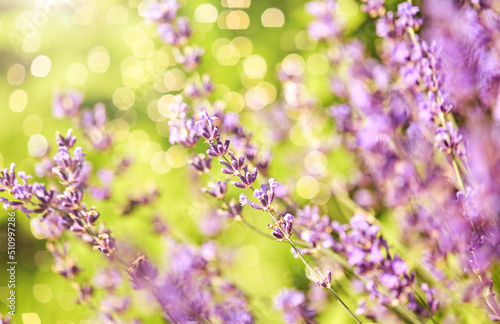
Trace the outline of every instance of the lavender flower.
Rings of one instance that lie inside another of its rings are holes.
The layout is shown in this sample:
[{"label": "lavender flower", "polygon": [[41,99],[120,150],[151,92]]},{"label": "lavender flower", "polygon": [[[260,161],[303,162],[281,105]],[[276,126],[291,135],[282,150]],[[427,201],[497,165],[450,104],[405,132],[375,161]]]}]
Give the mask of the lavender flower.
[{"label": "lavender flower", "polygon": [[421,10],[417,6],[413,6],[410,2],[403,2],[398,5],[396,16],[399,18],[396,21],[396,26],[402,30],[405,30],[406,28],[410,28],[414,30],[418,30],[422,23],[422,20],[415,15]]},{"label": "lavender flower", "polygon": [[217,143],[212,142],[210,143],[210,147],[211,148],[207,149],[206,154],[213,157],[220,157],[224,156],[228,152],[230,141],[231,140],[226,139],[223,144],[218,138],[216,142]]},{"label": "lavender flower", "polygon": [[142,255],[134,260],[131,265],[127,270],[131,284],[132,288],[138,290],[145,289],[154,285],[154,283],[158,276],[158,269],[149,262],[144,255]]},{"label": "lavender flower", "polygon": [[95,106],[93,111],[86,109],[88,110],[83,111],[80,123],[85,135],[90,141],[95,149],[98,151],[104,151],[109,149],[112,143],[112,140],[110,135],[106,129],[107,118],[106,115],[106,110],[103,104],[99,103],[95,105]]},{"label": "lavender flower", "polygon": [[[218,161],[226,167],[221,169],[221,172],[228,175],[239,176],[241,171],[245,166],[245,157],[241,156],[238,158],[236,158],[233,153],[229,153],[229,154],[231,158],[231,162],[229,163],[223,160]],[[245,175],[245,179],[241,181],[245,181],[248,183],[253,183],[255,180],[252,175],[250,179],[246,178],[246,175],[248,171],[242,173]]]},{"label": "lavender flower", "polygon": [[[406,307],[422,317],[430,317],[432,314],[428,312],[426,307],[411,301],[415,294],[413,286],[415,281],[415,273],[408,273],[408,267],[404,261],[396,254],[391,256],[387,243],[383,237],[378,234],[378,227],[371,225],[359,214],[351,218],[350,226],[343,226],[333,220],[332,227],[339,237],[339,241],[334,243],[333,250],[346,256],[350,266],[354,266],[356,272],[366,277],[366,290],[369,292],[372,299],[378,299],[381,304],[388,304],[391,298],[396,298],[402,302],[406,299],[411,300]],[[428,306],[436,310],[438,303],[430,293],[429,297]],[[377,282],[381,283],[382,287],[377,287]],[[385,250],[385,257],[381,250]],[[384,291],[388,291],[387,295]]]},{"label": "lavender flower", "polygon": [[317,323],[314,319],[316,312],[312,309],[308,307],[304,293],[300,291],[292,289],[283,289],[275,296],[274,301],[274,306],[275,308],[284,312],[283,317],[284,321],[288,324],[309,323]]},{"label": "lavender flower", "polygon": [[458,129],[450,122],[446,122],[446,128],[438,127],[435,139],[436,140],[436,144],[440,150],[447,154],[451,154],[452,153],[458,155],[463,155],[463,151],[461,150],[460,145],[462,141],[462,136],[458,133]]},{"label": "lavender flower", "polygon": [[60,119],[66,117],[74,117],[78,116],[80,108],[83,102],[83,96],[79,93],[75,91],[69,91],[65,93],[60,93],[55,96],[52,103],[53,113],[56,118]]},{"label": "lavender flower", "polygon": [[179,8],[179,3],[175,0],[158,0],[160,1],[155,1],[147,3],[144,11],[142,14],[142,16],[149,20],[154,21],[161,23],[167,23],[172,21],[176,18],[177,12]]},{"label": "lavender flower", "polygon": [[227,189],[227,183],[225,182],[218,181],[215,183],[209,183],[209,188],[202,188],[202,191],[211,195],[217,199],[217,200],[221,200],[225,197]]},{"label": "lavender flower", "polygon": [[184,47],[182,53],[177,54],[177,61],[184,66],[184,69],[189,72],[194,70],[197,68],[201,61],[201,57],[202,57],[204,53],[204,49],[199,47]]},{"label": "lavender flower", "polygon": [[205,155],[201,154],[199,154],[189,161],[193,166],[200,174],[204,173],[208,173],[210,171],[212,164],[212,157],[210,156],[205,157]]},{"label": "lavender flower", "polygon": [[335,12],[336,2],[332,0],[325,1],[313,1],[306,4],[306,10],[317,18],[308,27],[309,34],[312,39],[317,40],[330,40],[334,38],[339,31],[339,26],[333,18],[334,12]]},{"label": "lavender flower", "polygon": [[[258,172],[257,168],[255,168],[251,171],[249,171],[247,166],[245,165],[242,169],[242,170],[237,172],[237,171],[234,167],[235,165],[238,169],[239,167],[239,161],[235,164],[230,166],[226,163],[227,165],[225,166],[229,167],[233,170],[232,174],[234,175],[238,175],[240,181],[232,181],[231,184],[234,185],[239,188],[242,189],[252,188],[255,181],[256,181]],[[227,174],[227,172],[231,172],[231,170],[226,168],[227,169],[222,169],[223,171],[222,172]]]},{"label": "lavender flower", "polygon": [[374,17],[382,15],[385,13],[385,7],[384,9],[385,0],[363,0],[361,1],[365,4],[362,5],[362,10],[368,13],[372,17]]}]

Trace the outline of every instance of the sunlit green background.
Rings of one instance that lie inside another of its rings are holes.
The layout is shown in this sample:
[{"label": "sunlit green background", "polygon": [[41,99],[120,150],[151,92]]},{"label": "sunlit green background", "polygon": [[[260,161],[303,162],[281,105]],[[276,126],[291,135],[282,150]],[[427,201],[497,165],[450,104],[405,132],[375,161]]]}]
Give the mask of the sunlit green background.
[{"label": "sunlit green background", "polygon": [[[140,1],[2,0],[0,6],[0,167],[7,167],[15,161],[18,169],[32,174],[38,151],[54,149],[54,133],[77,127],[71,120],[57,120],[52,117],[51,100],[55,92],[75,89],[85,94],[84,107],[91,107],[99,101],[105,104],[116,144],[110,152],[103,154],[89,153],[88,158],[94,165],[94,171],[100,167],[109,167],[123,154],[134,153],[134,166],[128,174],[115,182],[112,200],[98,203],[87,197],[86,201],[97,205],[102,220],[112,229],[117,240],[131,244],[139,251],[146,251],[157,264],[162,264],[163,249],[158,236],[151,234],[151,216],[156,213],[162,215],[176,234],[188,242],[199,244],[206,240],[199,232],[197,221],[215,203],[199,193],[199,185],[186,165],[189,152],[178,146],[170,147],[165,107],[175,94],[180,93],[187,76],[177,64],[171,50],[158,39],[154,25],[145,23],[137,11]],[[244,126],[254,134],[256,141],[273,153],[271,175],[281,181],[289,182],[298,202],[304,204],[311,199],[333,218],[345,222],[334,199],[310,188],[321,188],[328,180],[306,176],[309,161],[305,163],[304,138],[296,128],[291,128],[286,141],[276,143],[269,139],[271,123],[263,117],[280,99],[280,86],[276,76],[276,65],[283,60],[298,61],[305,71],[307,88],[326,106],[333,101],[328,86],[328,59],[321,46],[308,40],[306,28],[311,18],[304,12],[304,1],[273,1],[256,0],[190,1],[184,0],[179,15],[188,16],[194,30],[192,42],[205,48],[200,73],[209,73],[217,87],[211,98],[226,101],[228,111],[240,112]],[[296,287],[306,290],[309,285],[303,265],[290,254],[289,246],[267,240],[236,223],[228,222],[221,235],[215,238],[218,243],[233,248],[234,264],[224,269],[225,275],[233,279],[249,296],[254,313],[259,323],[281,323],[281,314],[272,308],[272,297],[283,287]],[[17,323],[94,323],[92,310],[74,303],[75,292],[67,281],[51,271],[52,257],[45,249],[45,241],[32,237],[29,218],[17,213]],[[373,22],[367,21],[354,0],[339,1],[338,11],[348,22],[348,32],[373,46]],[[142,207],[130,217],[123,217],[118,206],[123,206],[128,195],[141,193],[155,182],[160,192],[159,202],[150,207]],[[80,277],[90,280],[95,270],[107,263],[102,256],[72,238],[71,250],[84,270]],[[153,313],[141,293],[134,293],[133,310],[128,316],[143,319],[145,323],[164,323],[159,313]],[[334,176],[348,175],[353,159],[340,149],[327,157],[325,166]],[[352,320],[333,301],[318,318],[321,323],[348,323]],[[0,220],[0,260],[3,268],[6,261],[6,211],[0,211],[5,214]],[[263,230],[269,221],[264,215],[247,210],[247,220]],[[6,313],[7,287],[0,286],[0,313]],[[333,129],[331,121],[322,121],[320,132],[327,133]],[[90,147],[76,130],[80,145],[88,152]],[[263,101],[255,101],[249,93],[265,93]],[[346,302],[354,309],[357,301],[341,293]],[[346,279],[339,274],[339,284],[348,287]],[[232,190],[229,194],[236,197],[238,192]],[[6,279],[2,270],[2,285]]]}]

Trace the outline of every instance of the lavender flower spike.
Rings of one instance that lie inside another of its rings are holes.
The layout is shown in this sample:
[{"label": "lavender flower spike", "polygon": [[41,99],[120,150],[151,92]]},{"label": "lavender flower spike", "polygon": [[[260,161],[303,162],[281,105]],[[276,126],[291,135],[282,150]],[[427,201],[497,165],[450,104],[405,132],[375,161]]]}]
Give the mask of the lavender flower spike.
[{"label": "lavender flower spike", "polygon": [[245,194],[241,194],[240,197],[240,202],[241,206],[247,205],[247,204],[254,208],[254,209],[263,210],[263,208],[261,205],[251,202]]},{"label": "lavender flower spike", "polygon": [[213,121],[218,119],[214,116],[210,117],[207,112],[208,111],[204,111],[200,113],[199,117],[200,117],[199,121],[195,123],[195,126],[198,132],[198,134],[209,141],[213,141],[218,138],[218,134],[219,128],[216,126],[214,126]]}]

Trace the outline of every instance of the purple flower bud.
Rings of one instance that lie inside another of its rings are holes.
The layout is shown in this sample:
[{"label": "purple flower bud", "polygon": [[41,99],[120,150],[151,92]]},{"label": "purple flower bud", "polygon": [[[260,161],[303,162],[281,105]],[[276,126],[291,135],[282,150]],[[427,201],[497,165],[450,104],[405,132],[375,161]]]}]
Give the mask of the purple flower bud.
[{"label": "purple flower bud", "polygon": [[244,194],[240,194],[240,202],[241,206],[245,205],[250,203],[248,197]]},{"label": "purple flower bud", "polygon": [[110,255],[113,253],[115,246],[115,239],[112,237],[107,233],[102,233],[98,235],[98,239],[100,240],[94,240],[94,249],[97,250],[106,255]]},{"label": "purple flower bud", "polygon": [[244,204],[239,204],[233,199],[232,198],[227,207],[226,215],[230,218],[240,218],[243,216],[241,215],[242,209],[242,205]]},{"label": "purple flower bud", "polygon": [[316,312],[308,306],[304,293],[298,290],[290,289],[283,289],[273,298],[274,306],[275,308],[283,311],[283,318],[286,323],[309,323],[313,324],[317,322],[314,319]]},{"label": "purple flower bud", "polygon": [[133,289],[140,290],[152,286],[154,282],[158,276],[158,269],[149,262],[143,254],[131,263],[133,264],[128,268],[127,267],[127,272],[131,281],[131,285]]},{"label": "purple flower bud", "polygon": [[245,205],[246,204],[250,205],[251,207],[255,209],[261,210],[264,208],[258,204],[251,202],[245,194],[241,194],[240,197],[240,202],[241,206]]},{"label": "purple flower bud", "polygon": [[73,130],[71,129],[70,128],[67,132],[67,133],[66,137],[62,136],[60,132],[56,132],[56,141],[58,146],[64,146],[70,148],[72,148],[74,144],[76,141],[76,137],[72,135]]},{"label": "purple flower bud", "polygon": [[292,222],[294,217],[291,214],[287,213],[283,218],[283,226],[282,224],[283,229],[288,236],[292,235],[293,231],[293,224]]},{"label": "purple flower bud", "polygon": [[435,138],[436,144],[439,149],[443,152],[447,154],[453,153],[459,155],[463,153],[459,146],[462,141],[462,135],[459,134],[458,128],[454,127],[451,122],[446,122],[446,128],[438,127]]},{"label": "purple flower bud", "polygon": [[212,162],[212,157],[208,156],[206,158],[203,154],[199,154],[189,161],[200,173],[208,173],[211,168]]},{"label": "purple flower bud", "polygon": [[227,183],[225,182],[217,181],[217,183],[210,183],[209,185],[210,189],[204,188],[202,188],[202,191],[211,195],[217,199],[220,200],[224,199],[227,189]]},{"label": "purple flower bud", "polygon": [[54,96],[52,104],[53,112],[54,116],[59,119],[66,117],[74,117],[78,116],[79,110],[83,101],[83,97],[80,93],[73,91],[69,91],[66,93],[61,93]]},{"label": "purple flower bud", "polygon": [[281,240],[285,238],[285,236],[282,230],[278,227],[274,227],[274,229],[272,233],[273,236],[279,240]]},{"label": "purple flower bud", "polygon": [[178,55],[177,56],[177,61],[184,66],[184,69],[189,72],[194,70],[197,68],[201,61],[201,57],[203,56],[204,52],[203,48],[197,47],[198,46],[191,47],[187,46],[183,48],[183,53]]}]

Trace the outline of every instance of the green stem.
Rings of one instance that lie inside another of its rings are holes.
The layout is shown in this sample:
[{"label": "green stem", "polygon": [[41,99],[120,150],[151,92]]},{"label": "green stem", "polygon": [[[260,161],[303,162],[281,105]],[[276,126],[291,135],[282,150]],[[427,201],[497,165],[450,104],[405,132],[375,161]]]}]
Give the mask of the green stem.
[{"label": "green stem", "polygon": [[[318,278],[326,282],[326,279],[319,269],[313,269],[310,265],[305,259],[301,251],[290,238],[282,228],[280,225],[280,228],[285,235],[286,235],[286,239],[292,247],[301,261],[303,262],[306,267],[313,276],[319,276]],[[333,289],[329,283],[328,285],[328,289],[332,294],[337,301],[342,307],[351,317],[356,323],[361,324],[363,323],[359,319],[343,301]],[[277,226],[278,222],[275,216],[272,212],[268,212]]]}]

